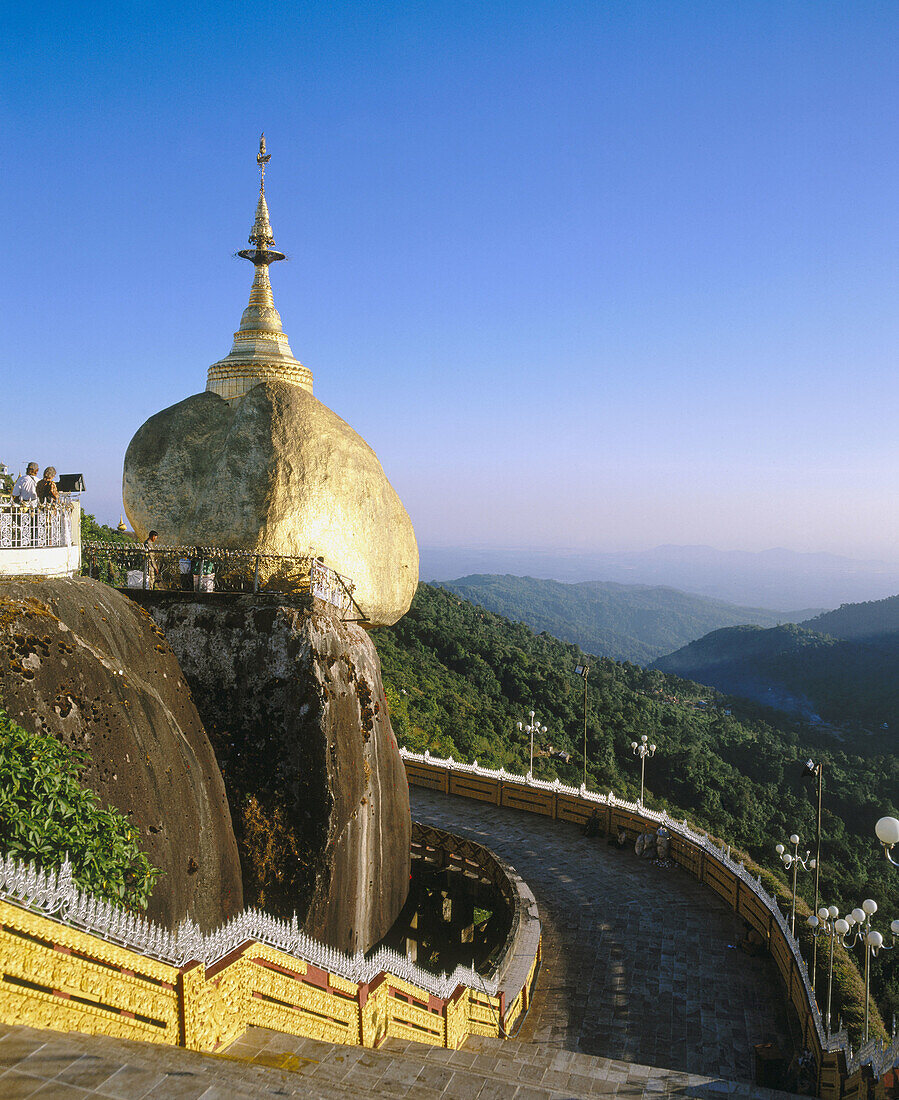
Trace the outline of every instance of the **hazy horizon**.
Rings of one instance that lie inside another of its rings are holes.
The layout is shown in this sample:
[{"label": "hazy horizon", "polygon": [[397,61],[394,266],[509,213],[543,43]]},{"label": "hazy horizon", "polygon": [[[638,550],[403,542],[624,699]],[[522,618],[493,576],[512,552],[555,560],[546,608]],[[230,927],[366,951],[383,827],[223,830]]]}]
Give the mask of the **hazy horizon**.
[{"label": "hazy horizon", "polygon": [[598,552],[537,550],[519,547],[421,547],[421,580],[457,580],[473,574],[507,574],[574,583],[592,581],[669,587],[742,606],[770,609],[790,614],[831,609],[844,604],[886,599],[899,593],[899,564],[853,559],[824,553],[806,554],[775,548],[760,552],[722,551],[706,546],[675,546],[670,544],[636,552]]}]

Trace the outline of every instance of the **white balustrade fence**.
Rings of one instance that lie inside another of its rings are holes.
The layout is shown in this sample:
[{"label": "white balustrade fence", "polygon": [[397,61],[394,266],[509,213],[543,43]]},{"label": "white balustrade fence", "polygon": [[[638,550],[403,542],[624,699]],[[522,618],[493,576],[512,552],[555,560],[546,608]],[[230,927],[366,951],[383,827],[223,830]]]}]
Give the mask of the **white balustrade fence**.
[{"label": "white balustrade fence", "polygon": [[31,506],[21,506],[10,501],[5,501],[0,504],[0,549],[59,548],[74,545],[73,522],[75,507],[71,500]]}]

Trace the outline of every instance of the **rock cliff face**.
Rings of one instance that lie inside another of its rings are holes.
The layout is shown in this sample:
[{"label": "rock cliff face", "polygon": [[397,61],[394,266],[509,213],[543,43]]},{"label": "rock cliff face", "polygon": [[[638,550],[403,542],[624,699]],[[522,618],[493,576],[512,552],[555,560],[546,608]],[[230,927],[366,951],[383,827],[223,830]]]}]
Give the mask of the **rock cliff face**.
[{"label": "rock cliff face", "polygon": [[240,867],[222,776],[176,659],[162,632],[144,611],[111,587],[86,579],[4,579],[0,581],[0,704],[24,729],[48,731],[66,743],[87,751],[91,761],[84,780],[104,801],[126,814],[140,831],[142,846],[153,864],[164,871],[152,895],[147,915],[169,926],[188,915],[208,931],[243,909]]},{"label": "rock cliff face", "polygon": [[289,918],[295,910],[310,935],[348,952],[367,950],[386,933],[402,907],[408,892],[410,861],[410,815],[407,782],[387,714],[376,649],[365,631],[334,616],[317,601],[294,607],[279,603],[276,597],[223,597],[214,601],[173,599],[162,594],[141,593],[141,597],[176,653],[218,757],[233,810],[244,875],[245,902]]},{"label": "rock cliff face", "polygon": [[262,382],[233,404],[212,392],[198,393],[153,416],[138,430],[127,449],[122,490],[127,513],[141,539],[152,528],[159,531],[161,543],[214,545],[289,556],[322,556],[327,565],[352,579],[358,604],[372,625],[395,623],[409,608],[418,580],[418,550],[411,521],[373,451],[351,427],[304,388],[280,382]]}]

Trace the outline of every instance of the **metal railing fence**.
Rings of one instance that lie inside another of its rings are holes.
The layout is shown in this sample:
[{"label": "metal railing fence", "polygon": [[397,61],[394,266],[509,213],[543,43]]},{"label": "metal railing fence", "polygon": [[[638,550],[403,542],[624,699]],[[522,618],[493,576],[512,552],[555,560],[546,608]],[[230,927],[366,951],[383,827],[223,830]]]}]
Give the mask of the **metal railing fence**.
[{"label": "metal railing fence", "polygon": [[356,610],[364,618],[353,597],[354,583],[326,565],[320,558],[268,554],[210,546],[158,546],[148,549],[143,546],[106,543],[86,543],[82,549],[82,574],[120,588],[146,589],[165,592],[238,593],[280,593],[292,595],[312,595],[343,611]]}]

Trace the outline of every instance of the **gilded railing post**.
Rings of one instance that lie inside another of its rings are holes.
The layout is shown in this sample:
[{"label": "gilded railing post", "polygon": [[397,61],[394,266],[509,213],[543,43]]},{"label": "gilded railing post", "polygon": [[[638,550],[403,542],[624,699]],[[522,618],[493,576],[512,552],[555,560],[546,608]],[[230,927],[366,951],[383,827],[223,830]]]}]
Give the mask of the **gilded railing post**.
[{"label": "gilded railing post", "polygon": [[188,1049],[200,1051],[207,1049],[203,1042],[203,1016],[201,1006],[201,991],[205,983],[205,969],[202,963],[194,962],[182,968],[179,974],[177,986],[179,1006],[180,1026],[180,1044]]},{"label": "gilded railing post", "polygon": [[454,994],[446,1002],[444,1008],[445,1038],[445,1046],[450,1049],[458,1049],[468,1036],[468,1018],[470,991],[467,987],[459,986]]},{"label": "gilded railing post", "polygon": [[181,1020],[182,1044],[188,1049],[211,1052],[231,1042],[246,1029],[250,991],[245,960],[237,957],[214,981],[207,979],[206,967],[200,962],[188,963],[179,974],[178,989]]},{"label": "gilded railing post", "polygon": [[388,1034],[388,1001],[389,987],[385,978],[370,985],[360,984],[358,992],[360,1045],[370,1048],[378,1047]]}]

